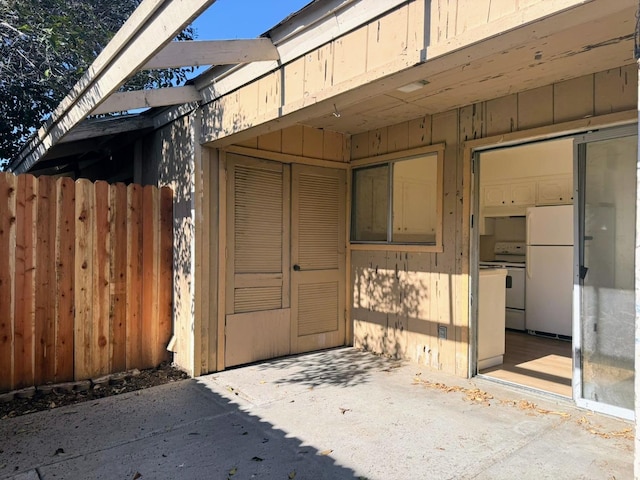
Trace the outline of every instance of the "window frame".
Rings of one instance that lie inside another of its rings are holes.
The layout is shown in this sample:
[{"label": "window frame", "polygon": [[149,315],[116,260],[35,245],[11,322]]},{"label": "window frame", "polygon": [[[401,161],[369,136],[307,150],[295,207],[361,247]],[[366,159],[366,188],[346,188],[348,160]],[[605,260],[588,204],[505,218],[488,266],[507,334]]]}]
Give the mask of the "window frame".
[{"label": "window frame", "polygon": [[[351,162],[349,220],[349,227],[348,232],[350,249],[359,250],[437,252],[443,252],[443,196],[444,174],[444,143],[423,147],[354,160]],[[436,230],[434,243],[424,243],[392,242],[393,235],[392,226],[394,169],[392,164],[396,162],[418,158],[436,154],[437,167],[436,190]],[[389,169],[389,185],[387,196],[389,214],[387,220],[387,241],[352,240],[351,226],[353,219],[355,205],[353,180],[355,171],[363,168],[387,165]]]}]

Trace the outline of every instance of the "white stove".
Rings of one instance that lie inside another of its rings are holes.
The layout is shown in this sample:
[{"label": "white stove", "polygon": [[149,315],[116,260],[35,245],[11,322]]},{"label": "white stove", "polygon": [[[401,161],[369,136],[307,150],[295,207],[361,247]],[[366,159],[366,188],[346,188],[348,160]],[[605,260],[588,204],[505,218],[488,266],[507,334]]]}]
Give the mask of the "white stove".
[{"label": "white stove", "polygon": [[494,260],[478,262],[481,268],[500,267],[507,268],[508,272],[506,280],[506,305],[505,324],[506,328],[526,331],[525,312],[525,287],[526,245],[524,242],[496,242],[494,249]]}]

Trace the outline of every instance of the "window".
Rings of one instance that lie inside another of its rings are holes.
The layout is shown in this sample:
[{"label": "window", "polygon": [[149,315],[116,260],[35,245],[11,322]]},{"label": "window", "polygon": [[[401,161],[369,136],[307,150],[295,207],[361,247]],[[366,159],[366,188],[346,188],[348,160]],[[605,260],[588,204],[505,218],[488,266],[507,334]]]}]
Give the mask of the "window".
[{"label": "window", "polygon": [[394,159],[384,163],[353,168],[353,193],[351,231],[351,242],[359,243],[439,245],[441,236],[442,154],[431,149],[430,153]]}]

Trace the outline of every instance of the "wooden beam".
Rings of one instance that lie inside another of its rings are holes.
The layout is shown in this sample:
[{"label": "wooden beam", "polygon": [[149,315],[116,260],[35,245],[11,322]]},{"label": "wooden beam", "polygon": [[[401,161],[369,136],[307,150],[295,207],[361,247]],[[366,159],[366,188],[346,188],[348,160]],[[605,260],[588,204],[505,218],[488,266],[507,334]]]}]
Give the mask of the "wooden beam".
[{"label": "wooden beam", "polygon": [[122,92],[115,92],[91,113],[94,115],[108,113],[125,111],[142,108],[176,105],[200,100],[200,96],[197,90],[192,86],[185,86],[157,89]]},{"label": "wooden beam", "polygon": [[49,121],[37,133],[10,165],[11,172],[22,173],[29,170],[58,141],[85,118],[113,92],[144,65],[166,44],[205,9],[215,2],[215,0],[143,0],[139,6],[90,67],[81,79],[53,113]]},{"label": "wooden beam", "polygon": [[188,66],[221,65],[247,63],[255,61],[270,61],[279,59],[278,51],[269,38],[258,38],[256,39],[221,40],[195,41],[177,41],[169,43],[157,54],[143,66],[142,70],[173,68]]}]

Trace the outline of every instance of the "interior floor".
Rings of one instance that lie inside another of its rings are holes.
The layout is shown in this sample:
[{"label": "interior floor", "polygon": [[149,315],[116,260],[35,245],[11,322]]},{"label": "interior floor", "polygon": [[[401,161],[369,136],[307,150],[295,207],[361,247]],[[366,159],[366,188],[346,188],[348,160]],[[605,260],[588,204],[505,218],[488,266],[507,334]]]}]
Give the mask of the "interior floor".
[{"label": "interior floor", "polygon": [[490,377],[572,398],[572,388],[571,384],[572,376],[571,342],[535,336],[522,332],[506,330],[506,346],[503,364],[481,370],[479,373]]}]

